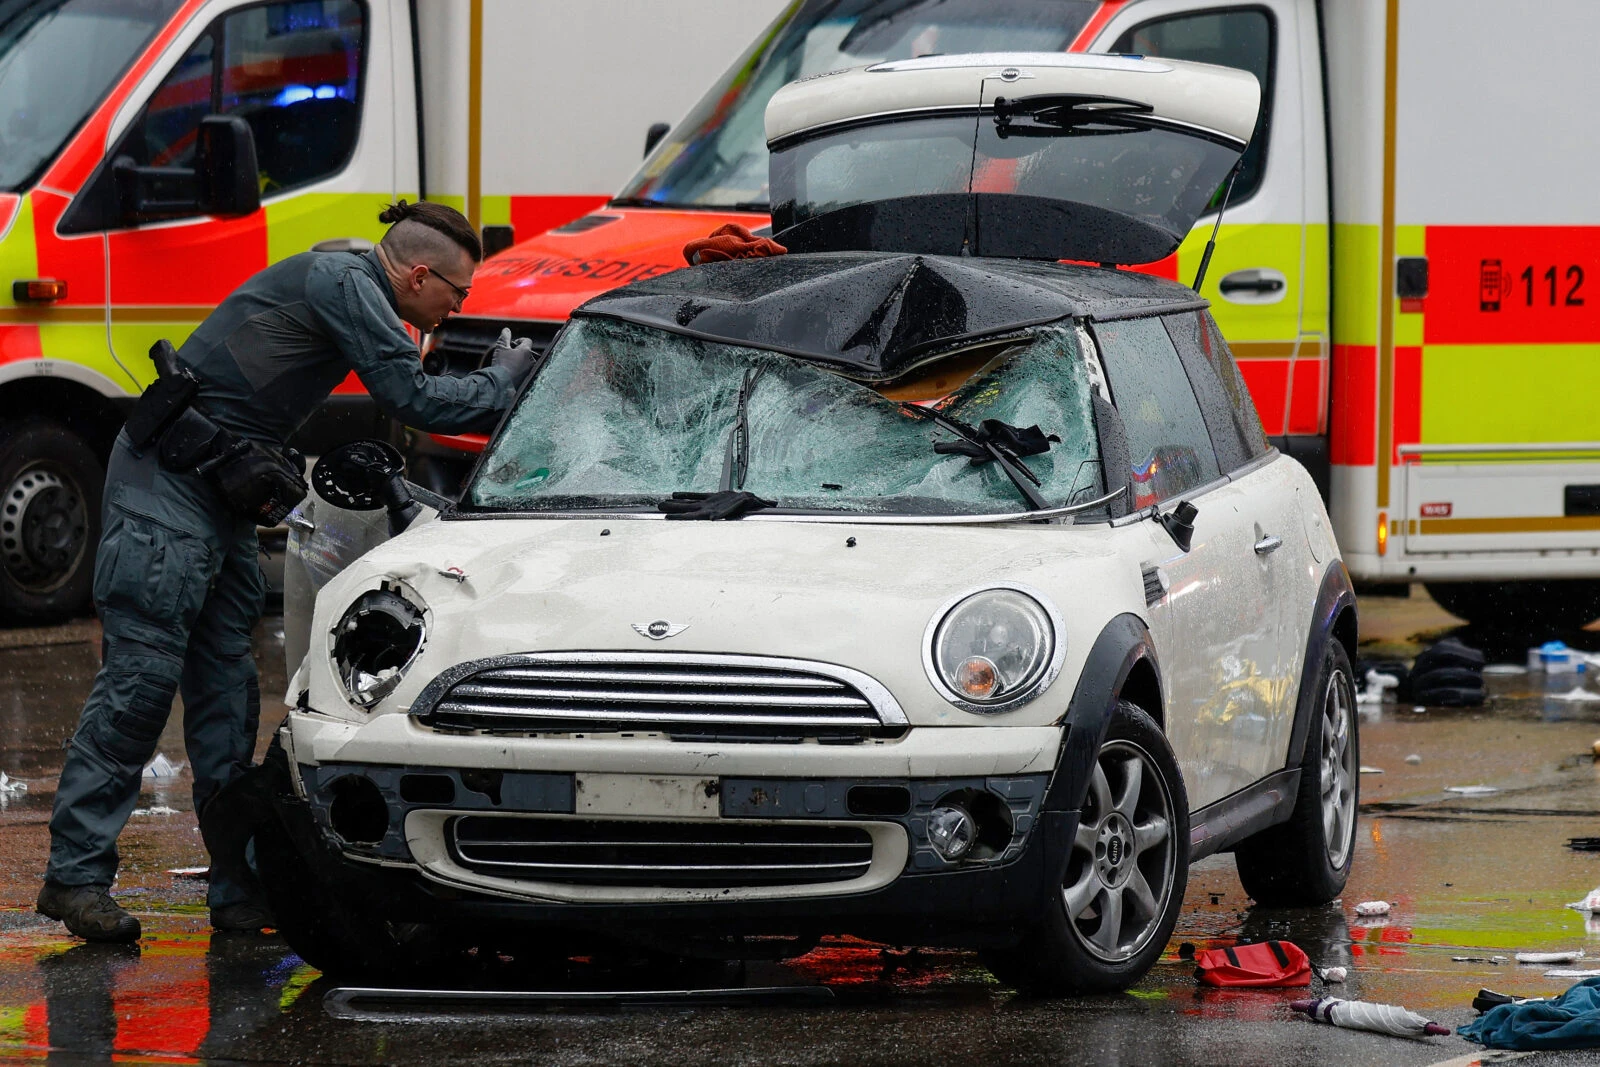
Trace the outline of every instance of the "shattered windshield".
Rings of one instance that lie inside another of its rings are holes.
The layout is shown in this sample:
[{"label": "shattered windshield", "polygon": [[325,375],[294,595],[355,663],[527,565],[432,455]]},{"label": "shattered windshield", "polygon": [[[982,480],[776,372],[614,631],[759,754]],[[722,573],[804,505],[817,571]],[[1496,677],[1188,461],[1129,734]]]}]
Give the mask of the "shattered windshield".
[{"label": "shattered windshield", "polygon": [[1061,51],[1067,48],[1098,6],[1098,0],[813,0],[795,4],[665,138],[619,195],[619,200],[691,206],[766,210],[768,202],[768,160],[764,124],[765,109],[774,92],[789,82],[825,72],[877,62],[930,55],[996,51]]},{"label": "shattered windshield", "polygon": [[[782,508],[873,513],[938,514],[1009,514],[1029,509],[1012,480],[993,462],[975,463],[963,453],[935,450],[961,441],[954,431],[869,387],[785,355],[682,336],[614,320],[579,317],[571,322],[485,457],[465,497],[465,510],[555,510],[602,507],[653,507],[676,492],[717,492],[724,484],[730,437],[743,416],[745,454],[741,463],[744,489]],[[975,427],[990,420],[1060,438],[1020,461],[1039,481],[1038,494],[1055,506],[1098,495],[1101,480],[1087,366],[1074,327],[1038,328],[999,354],[937,407],[942,416]]]},{"label": "shattered windshield", "polygon": [[177,0],[0,0],[0,191],[21,191],[31,185],[142,49],[179,6]]}]

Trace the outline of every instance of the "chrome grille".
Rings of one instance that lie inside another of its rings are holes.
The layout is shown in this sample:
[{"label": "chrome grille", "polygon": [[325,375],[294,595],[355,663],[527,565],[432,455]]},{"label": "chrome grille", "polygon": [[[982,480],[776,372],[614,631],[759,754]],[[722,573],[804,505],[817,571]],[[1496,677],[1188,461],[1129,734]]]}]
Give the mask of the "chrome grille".
[{"label": "chrome grille", "polygon": [[798,824],[768,825],[733,822],[641,822],[466,816],[452,819],[446,836],[453,859],[462,866],[479,874],[533,881],[654,887],[727,887],[810,884],[845,881],[865,876],[871,864],[873,847],[870,833],[861,827]]},{"label": "chrome grille", "polygon": [[443,731],[476,730],[509,733],[660,733],[679,740],[840,741],[899,735],[906,729],[905,717],[886,690],[864,674],[832,665],[776,658],[685,654],[556,653],[513,656],[456,668],[431,684],[413,705],[421,723]]}]

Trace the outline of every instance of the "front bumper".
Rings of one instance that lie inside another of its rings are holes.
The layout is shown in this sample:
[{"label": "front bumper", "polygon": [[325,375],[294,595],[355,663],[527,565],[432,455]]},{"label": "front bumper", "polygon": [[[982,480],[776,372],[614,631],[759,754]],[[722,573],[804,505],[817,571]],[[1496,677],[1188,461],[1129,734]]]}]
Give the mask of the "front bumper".
[{"label": "front bumper", "polygon": [[[1013,940],[1019,927],[1040,915],[1058,889],[1076,824],[1077,812],[1045,810],[1048,773],[892,777],[838,772],[859,759],[865,767],[875,763],[865,745],[825,754],[836,774],[734,774],[735,767],[693,777],[335,762],[296,762],[289,753],[275,761],[279,787],[272,790],[277,815],[322,890],[374,909],[393,921],[441,924],[456,927],[559,924],[564,930],[630,937],[629,929],[657,935],[665,927],[699,938],[734,934],[813,935],[834,932],[905,943],[984,944]],[[723,831],[780,827],[852,828],[871,837],[872,863],[855,878],[787,885],[651,885],[647,876],[632,883],[580,884],[541,877],[507,877],[469,861],[451,836],[460,819],[508,819],[523,827],[586,819],[630,823],[648,836],[653,826],[714,826]],[[926,815],[943,798],[957,795],[977,800],[997,823],[1009,822],[1009,835],[990,834],[981,860],[947,863],[927,843]],[[786,749],[793,768],[798,746],[733,746],[741,750],[724,762],[743,764],[744,750]],[[911,734],[1010,734],[1010,730],[912,730]],[[1061,731],[1055,729],[1045,759],[1053,762]]]}]

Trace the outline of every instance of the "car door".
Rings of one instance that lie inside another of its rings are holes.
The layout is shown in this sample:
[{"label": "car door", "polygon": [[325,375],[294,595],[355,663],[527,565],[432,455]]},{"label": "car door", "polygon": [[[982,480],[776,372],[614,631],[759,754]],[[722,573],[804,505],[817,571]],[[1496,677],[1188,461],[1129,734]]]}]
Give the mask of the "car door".
[{"label": "car door", "polygon": [[[1091,50],[1210,62],[1250,71],[1262,85],[1262,104],[1251,144],[1241,162],[1201,293],[1211,300],[1214,315],[1242,368],[1267,433],[1290,455],[1326,455],[1329,344],[1328,279],[1328,195],[1315,10],[1306,0],[1141,0],[1121,8],[1096,38]],[[1214,212],[1202,215],[1166,270],[1185,284],[1192,283],[1217,217]]]},{"label": "car door", "polygon": [[1260,517],[1252,489],[1225,478],[1203,411],[1172,339],[1161,317],[1093,324],[1113,402],[1125,426],[1134,507],[1170,512],[1183,500],[1197,507],[1190,547],[1185,551],[1158,521],[1140,522],[1147,594],[1147,618],[1157,650],[1165,698],[1166,729],[1184,776],[1192,808],[1198,809],[1241,789],[1266,773],[1275,718],[1279,620],[1270,573],[1256,553]]},{"label": "car door", "polygon": [[[91,186],[91,195],[105,200],[111,344],[117,359],[147,381],[152,372],[147,353],[154,340],[165,337],[180,344],[208,312],[242,282],[268,264],[332,239],[381,237],[376,214],[394,194],[393,114],[389,106],[388,4],[379,0],[312,0],[308,2],[212,3],[176,38],[169,56],[130,100],[112,128],[113,148]],[[192,165],[198,123],[208,114],[239,115],[250,124],[255,143],[263,208],[247,217],[224,219],[203,215],[141,224],[118,213],[111,161],[122,156],[141,166]]]}]

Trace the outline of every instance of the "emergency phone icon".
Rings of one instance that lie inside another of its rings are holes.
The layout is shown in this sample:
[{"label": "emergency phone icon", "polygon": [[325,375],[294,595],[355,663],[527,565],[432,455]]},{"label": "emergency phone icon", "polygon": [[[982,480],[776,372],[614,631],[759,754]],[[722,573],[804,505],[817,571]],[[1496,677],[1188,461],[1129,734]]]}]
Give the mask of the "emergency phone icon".
[{"label": "emergency phone icon", "polygon": [[1501,307],[1501,297],[1504,280],[1500,259],[1482,259],[1480,263],[1480,312],[1498,312]]}]

